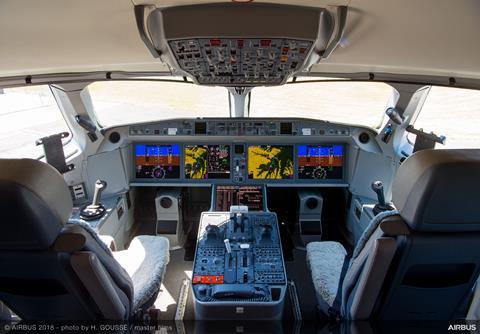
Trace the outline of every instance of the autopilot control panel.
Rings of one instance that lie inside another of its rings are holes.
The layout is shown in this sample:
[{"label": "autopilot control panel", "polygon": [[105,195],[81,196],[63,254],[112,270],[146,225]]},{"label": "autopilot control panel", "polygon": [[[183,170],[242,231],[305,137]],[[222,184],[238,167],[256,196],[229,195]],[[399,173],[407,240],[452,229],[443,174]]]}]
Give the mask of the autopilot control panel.
[{"label": "autopilot control panel", "polygon": [[234,207],[228,212],[203,212],[201,216],[192,279],[196,314],[199,319],[213,318],[221,315],[228,318],[272,319],[281,314],[287,283],[277,218],[275,213],[267,212],[248,212],[244,207]]}]

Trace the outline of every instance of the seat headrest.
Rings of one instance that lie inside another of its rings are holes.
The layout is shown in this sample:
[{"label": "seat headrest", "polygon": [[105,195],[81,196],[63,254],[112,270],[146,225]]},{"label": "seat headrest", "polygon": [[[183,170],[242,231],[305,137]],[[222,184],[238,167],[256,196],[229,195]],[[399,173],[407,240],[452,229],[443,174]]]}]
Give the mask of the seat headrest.
[{"label": "seat headrest", "polygon": [[447,232],[464,231],[480,231],[480,150],[472,149],[464,149],[458,150],[448,149],[446,150],[423,150],[416,153],[404,161],[398,170],[392,188],[392,199],[400,214],[405,221],[413,230],[424,231],[443,231]]},{"label": "seat headrest", "polygon": [[0,249],[44,249],[52,245],[65,222],[69,219],[72,209],[72,201],[70,192],[61,174],[51,166],[40,161],[29,159],[0,159],[0,214],[1,218]]}]

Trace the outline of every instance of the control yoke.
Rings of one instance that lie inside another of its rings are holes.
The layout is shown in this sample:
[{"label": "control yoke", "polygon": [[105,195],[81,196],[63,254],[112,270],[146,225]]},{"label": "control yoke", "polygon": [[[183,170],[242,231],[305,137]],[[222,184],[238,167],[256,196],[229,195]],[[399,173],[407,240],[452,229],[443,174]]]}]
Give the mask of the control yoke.
[{"label": "control yoke", "polygon": [[88,221],[98,219],[104,215],[106,211],[105,207],[100,202],[101,198],[101,194],[108,184],[102,180],[98,180],[95,182],[94,193],[92,203],[82,208],[80,215],[81,218]]},{"label": "control yoke", "polygon": [[385,200],[383,184],[381,181],[374,181],[372,184],[372,190],[376,193],[378,202],[374,207],[373,210],[374,215],[376,215],[380,213],[385,211],[389,211],[394,209],[392,205],[391,204],[387,204]]}]

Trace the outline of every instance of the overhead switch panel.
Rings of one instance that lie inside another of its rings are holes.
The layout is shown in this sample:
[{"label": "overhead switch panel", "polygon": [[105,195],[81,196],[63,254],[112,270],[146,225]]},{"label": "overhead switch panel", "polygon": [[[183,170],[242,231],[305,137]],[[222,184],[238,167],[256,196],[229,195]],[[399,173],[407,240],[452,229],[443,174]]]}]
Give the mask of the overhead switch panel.
[{"label": "overhead switch panel", "polygon": [[229,3],[169,7],[154,9],[145,15],[146,19],[137,15],[137,23],[142,37],[150,49],[154,50],[153,54],[161,54],[161,60],[169,65],[174,75],[191,77],[196,84],[230,86],[246,86],[277,85],[285,83],[289,78],[303,71],[308,70],[309,66],[316,62],[326,49],[331,38],[334,26],[334,19],[328,10],[320,8],[260,3],[241,5]]},{"label": "overhead switch panel", "polygon": [[197,39],[190,39],[174,40],[169,42],[170,47],[180,68],[191,75],[201,84],[229,84],[240,85],[263,84],[280,84],[291,74],[299,70],[313,46],[311,41],[290,39],[248,38],[199,38]]}]

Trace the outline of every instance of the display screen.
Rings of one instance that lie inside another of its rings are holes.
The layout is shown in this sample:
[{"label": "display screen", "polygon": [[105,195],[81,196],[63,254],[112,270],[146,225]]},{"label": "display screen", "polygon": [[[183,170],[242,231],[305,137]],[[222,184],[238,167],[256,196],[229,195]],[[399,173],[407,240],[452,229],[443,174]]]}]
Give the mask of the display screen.
[{"label": "display screen", "polygon": [[262,145],[258,146],[248,146],[248,179],[292,179],[294,172],[293,155],[293,145]]},{"label": "display screen", "polygon": [[263,211],[263,194],[261,186],[217,186],[216,191],[216,202],[215,211],[230,211],[230,207],[233,205],[243,205],[248,207],[250,211]]},{"label": "display screen", "polygon": [[180,179],[180,145],[176,144],[170,145],[142,144],[135,144],[135,156],[136,178],[143,179],[153,178],[158,179]]},{"label": "display screen", "polygon": [[186,179],[230,179],[230,145],[187,145],[185,148],[184,164],[185,176]]},{"label": "display screen", "polygon": [[311,180],[316,179],[322,180],[323,179],[343,179],[344,146],[335,144],[336,145],[298,145],[298,178]]}]

